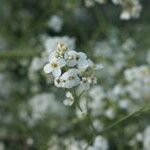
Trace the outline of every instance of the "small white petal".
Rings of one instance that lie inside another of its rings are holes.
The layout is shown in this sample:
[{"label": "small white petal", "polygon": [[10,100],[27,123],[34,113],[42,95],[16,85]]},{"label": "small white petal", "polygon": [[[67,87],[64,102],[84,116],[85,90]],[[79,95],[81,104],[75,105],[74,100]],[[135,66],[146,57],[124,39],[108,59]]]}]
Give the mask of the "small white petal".
[{"label": "small white petal", "polygon": [[78,53],[81,59],[86,59],[87,57],[85,53],[81,52]]},{"label": "small white petal", "polygon": [[57,61],[57,62],[60,68],[61,66],[61,68],[64,67],[66,65],[66,61],[62,58],[59,58]]},{"label": "small white petal", "polygon": [[73,96],[71,92],[67,91],[66,94],[67,99],[68,98],[72,98],[73,100]]},{"label": "small white petal", "polygon": [[57,68],[53,69],[52,73],[54,77],[59,77],[61,74],[61,69],[60,68]]},{"label": "small white petal", "polygon": [[74,86],[76,86],[80,85],[81,80],[80,79],[77,75],[74,81]]},{"label": "small white petal", "polygon": [[89,66],[88,60],[84,59],[81,59],[78,64],[78,68],[81,69],[87,69]]},{"label": "small white petal", "polygon": [[77,58],[77,52],[73,50],[69,50],[71,51],[66,52],[64,58],[65,56],[66,62],[67,60],[67,65],[70,67],[72,67],[76,65],[77,63],[76,56]]},{"label": "small white petal", "polygon": [[61,79],[66,80],[69,78],[69,74],[70,73],[66,72],[61,76]]},{"label": "small white petal", "polygon": [[51,62],[55,57],[56,59],[56,54],[57,56],[56,51],[55,51],[53,52],[49,55],[49,62]]},{"label": "small white petal", "polygon": [[76,56],[77,54],[77,52],[73,50],[70,50],[66,52],[64,57],[65,57],[66,60],[69,56]]},{"label": "small white petal", "polygon": [[94,69],[99,70],[104,68],[105,67],[101,64],[96,64],[96,68]]},{"label": "small white petal", "polygon": [[63,102],[63,104],[67,106],[71,106],[74,102],[74,99],[65,99]]},{"label": "small white petal", "polygon": [[44,71],[45,73],[49,73],[52,72],[52,69],[49,63],[44,66]]}]

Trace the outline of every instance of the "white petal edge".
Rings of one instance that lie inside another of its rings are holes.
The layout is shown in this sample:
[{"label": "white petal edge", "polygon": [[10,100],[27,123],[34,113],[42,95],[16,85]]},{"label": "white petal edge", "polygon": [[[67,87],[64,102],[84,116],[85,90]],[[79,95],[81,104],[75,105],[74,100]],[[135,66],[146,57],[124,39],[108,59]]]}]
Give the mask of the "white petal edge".
[{"label": "white petal edge", "polygon": [[61,74],[61,69],[59,68],[55,68],[57,69],[53,69],[52,73],[54,77],[59,77]]},{"label": "white petal edge", "polygon": [[44,70],[45,73],[49,73],[52,72],[52,68],[51,68],[49,63],[45,65],[43,70]]}]

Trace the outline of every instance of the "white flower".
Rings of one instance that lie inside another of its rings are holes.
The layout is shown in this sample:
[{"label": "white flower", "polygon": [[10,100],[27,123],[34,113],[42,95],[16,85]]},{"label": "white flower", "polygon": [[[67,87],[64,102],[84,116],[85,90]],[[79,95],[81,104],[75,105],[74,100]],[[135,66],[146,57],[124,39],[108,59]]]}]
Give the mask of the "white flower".
[{"label": "white flower", "polygon": [[150,126],[149,126],[145,129],[144,133],[143,142],[143,148],[144,146],[143,150],[149,150],[150,146]]},{"label": "white flower", "polygon": [[0,141],[0,150],[5,150],[5,146],[3,142]]},{"label": "white flower", "polygon": [[65,111],[63,105],[60,104],[62,103],[60,103],[55,99],[55,95],[51,93],[41,93],[39,94],[38,94],[32,97],[29,101],[29,105],[32,110],[31,118],[28,118],[28,115],[26,115],[26,111],[23,109],[24,111],[21,110],[20,114],[21,116],[21,118],[23,118],[28,121],[29,121],[29,124],[33,125],[34,123],[40,119],[44,118],[46,113],[48,113],[48,112],[52,114],[58,115],[59,116],[63,114],[64,116]]},{"label": "white flower", "polygon": [[108,150],[108,143],[106,139],[105,138],[101,136],[97,136],[95,139],[94,144],[87,149],[90,150]]},{"label": "white flower", "polygon": [[104,115],[110,119],[114,119],[115,115],[114,109],[110,107],[110,108],[107,109],[104,114],[106,114]]},{"label": "white flower", "polygon": [[82,71],[86,70],[89,66],[89,65],[86,54],[82,52],[79,52],[77,55],[76,59],[78,62],[78,68],[81,72]]},{"label": "white flower", "polygon": [[78,86],[80,83],[80,78],[78,77],[78,73],[77,69],[69,69],[68,71],[63,74],[60,78],[64,81],[64,86],[62,87],[67,88],[71,88],[75,86]]},{"label": "white flower", "polygon": [[86,54],[82,52],[77,52],[73,50],[71,50],[67,52],[66,51],[65,58],[67,60],[67,64],[69,67],[73,67],[73,66],[77,65],[78,69],[81,70],[87,70],[85,69],[89,66]]},{"label": "white flower", "polygon": [[93,7],[94,5],[94,0],[85,0],[85,6],[88,7]]},{"label": "white flower", "polygon": [[65,43],[63,44],[67,45],[68,49],[75,49],[75,39],[71,37],[65,36],[59,37],[61,36],[56,36],[54,37],[44,37],[42,41],[43,41],[46,51],[45,50],[45,55],[48,56],[51,52],[55,51],[56,47],[57,47],[58,43]]},{"label": "white flower", "polygon": [[90,59],[88,59],[88,64],[91,68],[95,70],[99,70],[103,68],[103,65],[101,64],[94,64],[94,62]]},{"label": "white flower", "polygon": [[56,58],[54,57],[51,61],[50,59],[50,63],[46,64],[44,68],[44,72],[47,73],[52,73],[54,77],[59,77],[61,74],[61,69],[64,65],[65,66],[66,63],[64,59],[60,58]]},{"label": "white flower", "polygon": [[64,85],[64,83],[62,79],[60,78],[55,78],[54,81],[55,86],[58,87],[63,87]]},{"label": "white flower", "polygon": [[106,0],[94,0],[97,2],[101,4],[106,3]]},{"label": "white flower", "polygon": [[122,109],[128,109],[130,103],[128,99],[124,99],[120,101],[119,102],[119,107]]},{"label": "white flower", "polygon": [[123,6],[122,14],[121,12],[120,18],[124,20],[129,20],[131,18],[138,18],[140,16],[140,12],[142,8],[141,3],[140,5],[139,0],[132,0],[128,2],[123,1],[121,2],[123,3],[119,4]]},{"label": "white flower", "polygon": [[148,50],[147,57],[147,61],[149,65],[150,63],[150,50]]},{"label": "white flower", "polygon": [[73,67],[73,66],[77,65],[77,62],[78,64],[76,57],[77,59],[77,52],[73,50],[69,50],[71,51],[66,52],[64,58],[65,56],[66,62],[67,60],[67,64],[69,67]]},{"label": "white flower", "polygon": [[62,28],[63,22],[62,18],[61,17],[57,15],[53,15],[50,19],[48,23],[48,26],[52,29],[57,32],[60,32]]},{"label": "white flower", "polygon": [[67,91],[66,94],[66,99],[63,101],[64,105],[69,106],[71,106],[74,102],[74,98],[71,92]]},{"label": "white flower", "polygon": [[97,100],[97,101],[101,101],[104,97],[105,99],[105,93],[102,87],[100,86],[94,86],[94,88],[93,86],[89,92],[90,97]]},{"label": "white flower", "polygon": [[131,16],[129,11],[127,10],[123,10],[120,16],[120,19],[125,20],[129,20]]}]

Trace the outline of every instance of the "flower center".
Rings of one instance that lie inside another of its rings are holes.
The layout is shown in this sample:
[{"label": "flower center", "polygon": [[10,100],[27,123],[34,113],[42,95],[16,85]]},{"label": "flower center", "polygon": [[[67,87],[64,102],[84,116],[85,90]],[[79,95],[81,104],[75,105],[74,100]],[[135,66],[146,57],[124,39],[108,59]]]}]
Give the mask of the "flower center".
[{"label": "flower center", "polygon": [[55,81],[59,84],[61,81],[62,80],[58,79]]},{"label": "flower center", "polygon": [[75,58],[73,56],[69,56],[68,59],[70,61],[71,61]]},{"label": "flower center", "polygon": [[79,60],[80,56],[78,54],[76,57],[77,62]]},{"label": "flower center", "polygon": [[70,80],[74,80],[76,78],[73,76],[71,76],[67,79]]},{"label": "flower center", "polygon": [[58,64],[56,63],[51,63],[51,67],[56,68],[58,67]]}]

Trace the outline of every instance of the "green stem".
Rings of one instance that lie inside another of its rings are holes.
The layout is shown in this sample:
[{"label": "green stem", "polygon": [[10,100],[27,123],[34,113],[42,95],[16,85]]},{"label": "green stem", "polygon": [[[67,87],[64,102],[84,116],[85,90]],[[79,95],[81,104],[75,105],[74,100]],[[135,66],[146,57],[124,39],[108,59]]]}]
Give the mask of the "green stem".
[{"label": "green stem", "polygon": [[86,150],[90,145],[91,143],[92,145],[93,140],[94,142],[95,137],[106,132],[111,131],[109,130],[117,126],[131,118],[137,116],[141,115],[142,113],[150,110],[150,104],[147,105],[142,107],[137,110],[122,118],[112,124],[103,130],[94,135],[90,141],[85,149]]},{"label": "green stem", "polygon": [[30,49],[32,50],[18,50],[4,51],[0,52],[0,59],[4,59],[15,58],[30,57],[36,56],[40,54],[40,52],[36,50]]},{"label": "green stem", "polygon": [[120,119],[109,126],[99,133],[99,134],[103,134],[101,133],[108,131],[113,128],[119,125],[129,119],[133,117],[141,115],[142,113],[147,111],[150,110],[150,104],[145,106],[144,106],[134,112],[133,112],[126,116]]}]

